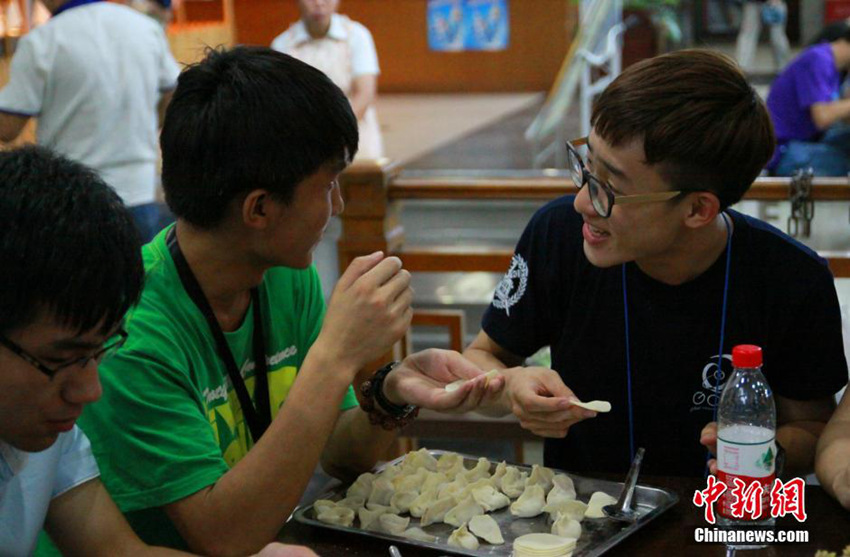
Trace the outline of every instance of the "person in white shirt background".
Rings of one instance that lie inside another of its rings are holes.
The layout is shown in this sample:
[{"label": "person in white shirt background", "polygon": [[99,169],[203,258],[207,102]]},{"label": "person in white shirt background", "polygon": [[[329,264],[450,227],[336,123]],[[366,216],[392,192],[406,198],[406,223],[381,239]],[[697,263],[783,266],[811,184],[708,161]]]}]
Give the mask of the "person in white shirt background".
[{"label": "person in white shirt background", "polygon": [[377,90],[377,78],[380,71],[374,42],[371,34],[365,26],[343,15],[338,14],[339,0],[298,0],[301,19],[272,41],[271,48],[290,55],[317,68],[327,75],[346,95],[358,120],[360,137],[357,159],[376,159],[383,156],[383,144],[374,104]]},{"label": "person in white shirt background", "polygon": [[162,27],[153,20],[126,6],[102,0],[42,0],[52,14],[51,19],[21,37],[12,60],[9,81],[0,92],[0,141],[8,142],[17,138],[30,118],[38,118],[37,143],[96,170],[119,194],[128,206],[145,243],[159,230],[160,207],[155,201],[159,152],[157,143],[160,118],[175,86],[179,68],[171,53]]}]

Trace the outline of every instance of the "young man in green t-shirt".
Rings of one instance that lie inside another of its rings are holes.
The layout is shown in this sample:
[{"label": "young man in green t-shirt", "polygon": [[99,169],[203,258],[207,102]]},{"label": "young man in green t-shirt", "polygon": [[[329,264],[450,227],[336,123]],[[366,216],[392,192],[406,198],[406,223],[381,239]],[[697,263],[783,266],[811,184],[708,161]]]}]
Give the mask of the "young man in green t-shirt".
[{"label": "young man in green t-shirt", "polygon": [[[129,341],[103,368],[104,400],[85,414],[82,425],[92,441],[106,484],[142,539],[210,554],[233,554],[251,551],[272,540],[296,505],[318,461],[334,476],[348,477],[372,467],[395,435],[373,423],[400,424],[412,405],[458,412],[474,406],[487,389],[499,389],[501,380],[486,382],[481,371],[454,352],[430,351],[414,355],[372,384],[375,406],[369,414],[358,409],[351,385],[356,373],[398,341],[410,324],[411,280],[398,259],[378,253],[356,259],[338,281],[326,311],[311,256],[330,218],[343,210],[337,178],[357,150],[357,122],[343,93],[317,70],[286,55],[263,48],[242,47],[213,53],[181,75],[162,130],[163,182],[167,200],[178,221],[143,248],[146,280],[141,302],[127,317]],[[477,378],[452,394],[442,386],[459,378]]]}]

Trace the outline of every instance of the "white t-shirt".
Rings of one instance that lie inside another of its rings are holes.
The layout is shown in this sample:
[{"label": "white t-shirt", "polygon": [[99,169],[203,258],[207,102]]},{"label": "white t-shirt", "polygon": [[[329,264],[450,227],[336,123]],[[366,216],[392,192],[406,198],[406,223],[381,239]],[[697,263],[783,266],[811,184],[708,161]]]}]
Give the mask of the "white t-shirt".
[{"label": "white t-shirt", "polygon": [[[333,14],[327,36],[321,39],[313,39],[309,34],[303,21],[299,20],[274,39],[271,44],[271,49],[290,54],[291,50],[308,42],[319,44],[326,40],[333,41],[343,41],[348,43],[350,58],[350,69],[351,77],[355,78],[364,75],[378,75],[380,72],[375,45],[371,34],[365,26],[341,14]],[[326,69],[319,67],[326,73],[331,74]]]},{"label": "white t-shirt", "polygon": [[88,439],[76,425],[71,431],[59,435],[56,442],[46,450],[36,453],[26,453],[0,441],[0,556],[21,556],[33,554],[39,533],[42,529],[49,505],[52,499],[100,475]]},{"label": "white t-shirt", "polygon": [[179,67],[171,54],[162,28],[153,20],[125,6],[103,1],[98,1],[73,7],[62,12],[21,38],[12,60],[9,83],[0,93],[0,111],[38,117],[37,139],[39,143],[97,170],[108,184],[115,188],[129,207],[154,201],[158,153],[158,123],[157,106],[162,92],[175,88]]}]

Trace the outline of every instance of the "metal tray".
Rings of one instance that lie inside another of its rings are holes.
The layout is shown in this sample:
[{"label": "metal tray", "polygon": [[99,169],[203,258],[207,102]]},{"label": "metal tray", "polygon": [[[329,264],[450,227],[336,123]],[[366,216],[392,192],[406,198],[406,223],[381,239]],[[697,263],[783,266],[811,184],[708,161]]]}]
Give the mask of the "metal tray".
[{"label": "metal tray", "polygon": [[[505,543],[501,545],[490,545],[482,540],[479,549],[471,550],[447,545],[448,537],[455,528],[449,524],[437,523],[425,527],[425,531],[437,537],[437,542],[426,542],[413,540],[396,535],[364,530],[354,526],[348,527],[323,523],[315,519],[312,505],[297,509],[294,513],[295,520],[303,524],[387,540],[396,543],[432,548],[444,552],[461,555],[482,556],[508,556],[512,555],[513,541],[524,534],[539,532],[549,533],[551,529],[547,512],[532,518],[514,518],[507,507],[488,514],[499,524]],[[672,491],[638,484],[635,494],[635,504],[639,517],[634,524],[626,524],[606,518],[598,519],[585,518],[581,523],[582,534],[573,553],[573,557],[593,557],[601,555],[677,503],[679,497]],[[593,492],[602,491],[618,498],[624,483],[587,478],[555,469],[557,473],[565,473],[573,479],[578,499],[587,502]],[[337,487],[318,498],[324,499],[339,500],[343,498],[348,485]],[[470,469],[477,463],[478,457],[462,454],[466,468]],[[378,473],[388,466],[400,463],[404,456],[375,468],[374,472]],[[419,527],[420,519],[411,517],[409,527]],[[430,454],[437,457],[449,451],[431,450]],[[530,472],[531,466],[513,465]],[[491,461],[491,475],[496,464]]]}]

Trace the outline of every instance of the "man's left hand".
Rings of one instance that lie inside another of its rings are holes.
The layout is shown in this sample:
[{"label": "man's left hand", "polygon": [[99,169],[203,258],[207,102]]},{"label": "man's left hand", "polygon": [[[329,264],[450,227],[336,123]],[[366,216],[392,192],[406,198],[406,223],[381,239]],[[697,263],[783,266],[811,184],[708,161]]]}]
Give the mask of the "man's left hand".
[{"label": "man's left hand", "polygon": [[[384,383],[384,395],[392,402],[398,404],[409,404],[442,412],[463,413],[476,409],[486,395],[498,393],[504,386],[504,378],[500,375],[493,377],[485,377],[485,372],[455,351],[429,349],[410,355],[388,375]],[[445,386],[459,380],[468,380],[453,392],[446,391]]]}]

